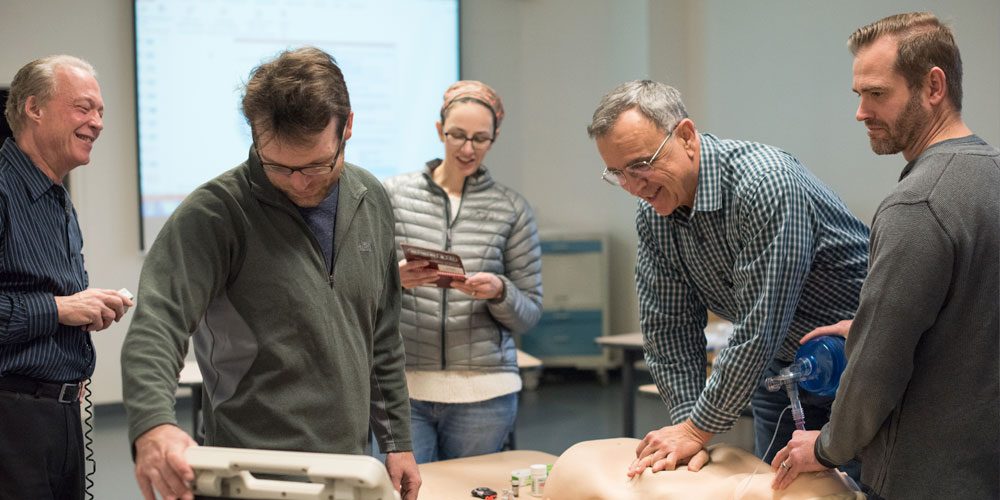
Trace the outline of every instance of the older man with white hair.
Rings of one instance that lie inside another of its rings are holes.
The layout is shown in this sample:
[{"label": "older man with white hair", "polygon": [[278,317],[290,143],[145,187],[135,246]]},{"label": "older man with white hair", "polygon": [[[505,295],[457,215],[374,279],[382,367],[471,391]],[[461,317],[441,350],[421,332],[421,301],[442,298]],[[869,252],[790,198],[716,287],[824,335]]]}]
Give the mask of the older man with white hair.
[{"label": "older man with white hair", "polygon": [[19,70],[12,81],[5,112],[14,136],[0,147],[0,423],[0,499],[49,498],[82,499],[85,494],[83,440],[80,415],[80,393],[95,367],[95,353],[90,332],[103,330],[122,317],[132,301],[120,291],[89,288],[82,252],[83,242],[76,214],[63,181],[71,169],[89,163],[91,151],[103,128],[103,101],[92,65],[73,56],[58,55],[32,61]]}]

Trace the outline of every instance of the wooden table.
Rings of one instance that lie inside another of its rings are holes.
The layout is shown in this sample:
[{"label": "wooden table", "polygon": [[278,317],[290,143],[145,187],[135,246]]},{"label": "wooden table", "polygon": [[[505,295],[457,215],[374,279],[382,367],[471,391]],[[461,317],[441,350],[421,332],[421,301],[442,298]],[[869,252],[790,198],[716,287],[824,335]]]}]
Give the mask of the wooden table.
[{"label": "wooden table", "polygon": [[[533,464],[553,464],[558,457],[544,452],[525,450],[516,450],[485,455],[428,463],[419,466],[422,482],[418,497],[419,500],[472,500],[471,489],[482,486],[488,487],[499,493],[504,489],[510,489],[511,472],[516,469],[527,469]],[[522,490],[518,499],[531,499],[530,492]]]},{"label": "wooden table", "polygon": [[653,397],[659,399],[659,393],[658,389],[654,383],[649,384],[645,384],[638,387],[639,394]]},{"label": "wooden table", "polygon": [[636,362],[641,358],[643,351],[643,343],[642,332],[598,337],[594,340],[603,347],[623,350],[622,374],[623,406],[623,437],[634,437],[635,419],[635,394],[636,390],[634,372]]},{"label": "wooden table", "polygon": [[[623,437],[634,437],[635,425],[635,396],[637,392],[635,381],[635,365],[642,358],[643,350],[643,336],[641,332],[598,337],[594,340],[604,348],[619,349],[623,352],[622,378],[623,400]],[[724,328],[728,326],[731,332],[732,324],[711,314],[706,329],[707,333],[711,331],[714,337],[718,328]],[[710,370],[714,353],[706,352],[706,356],[710,356],[707,366]],[[659,394],[654,385],[646,390],[650,394]]]}]

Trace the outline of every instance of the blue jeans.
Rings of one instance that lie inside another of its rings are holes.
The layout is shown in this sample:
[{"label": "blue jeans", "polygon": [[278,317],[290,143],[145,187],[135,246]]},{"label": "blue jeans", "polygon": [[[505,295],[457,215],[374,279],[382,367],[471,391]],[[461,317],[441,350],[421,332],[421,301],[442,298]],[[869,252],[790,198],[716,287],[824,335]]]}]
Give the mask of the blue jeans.
[{"label": "blue jeans", "polygon": [[513,429],[517,413],[518,393],[512,393],[485,401],[470,403],[438,403],[415,400],[411,399],[411,431],[415,458],[418,464],[429,462],[498,452]]},{"label": "blue jeans", "polygon": [[[754,453],[769,465],[777,452],[787,445],[792,436],[795,426],[790,407],[782,416],[782,411],[791,404],[785,389],[774,392],[769,392],[763,380],[778,374],[782,368],[787,367],[790,363],[775,359],[767,366],[753,395],[751,402],[754,419],[755,447]],[[817,396],[798,387],[798,392],[805,416],[805,425],[807,430],[820,430],[829,420],[834,397]],[[849,475],[856,481],[860,482],[860,462],[853,460],[837,468]],[[774,442],[768,450],[773,435]],[[780,415],[781,421],[777,421]]]}]

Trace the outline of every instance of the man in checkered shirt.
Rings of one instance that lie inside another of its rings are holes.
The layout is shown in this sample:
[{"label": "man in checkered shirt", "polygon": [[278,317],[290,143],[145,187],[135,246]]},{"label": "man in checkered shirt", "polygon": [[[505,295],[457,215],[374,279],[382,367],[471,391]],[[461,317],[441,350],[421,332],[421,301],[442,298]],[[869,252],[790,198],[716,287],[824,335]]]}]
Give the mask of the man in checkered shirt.
[{"label": "man in checkered shirt", "polygon": [[[840,199],[791,155],[765,144],[722,139],[697,130],[674,87],[647,80],[624,83],[603,97],[588,128],[606,165],[602,178],[639,198],[636,222],[639,239],[636,276],[646,361],[674,423],[648,433],[637,448],[637,458],[627,471],[630,478],[651,466],[655,472],[686,463],[690,470],[699,470],[709,457],[703,448],[712,436],[731,429],[749,402],[754,410],[755,454],[767,461],[790,439],[794,427],[790,412],[780,418],[789,401],[784,391],[768,392],[762,381],[792,363],[801,338],[813,329],[854,317],[867,267],[868,228],[851,213]],[[735,324],[727,347],[718,354],[710,377],[705,381],[705,327],[709,310]],[[802,393],[807,428],[818,429],[828,420],[833,399]],[[856,476],[857,463],[844,468]]]}]

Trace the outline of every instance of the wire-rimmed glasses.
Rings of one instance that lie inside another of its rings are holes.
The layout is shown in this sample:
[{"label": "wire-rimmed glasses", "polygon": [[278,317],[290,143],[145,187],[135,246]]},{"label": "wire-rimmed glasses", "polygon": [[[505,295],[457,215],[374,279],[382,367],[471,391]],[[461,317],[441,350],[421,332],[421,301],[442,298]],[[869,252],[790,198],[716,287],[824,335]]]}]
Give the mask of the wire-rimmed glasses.
[{"label": "wire-rimmed glasses", "polygon": [[612,185],[623,187],[627,186],[628,177],[638,177],[652,169],[655,161],[660,158],[661,151],[666,154],[665,146],[672,136],[676,126],[667,135],[653,154],[648,160],[641,160],[628,165],[621,169],[605,168],[602,174],[602,179]]}]

